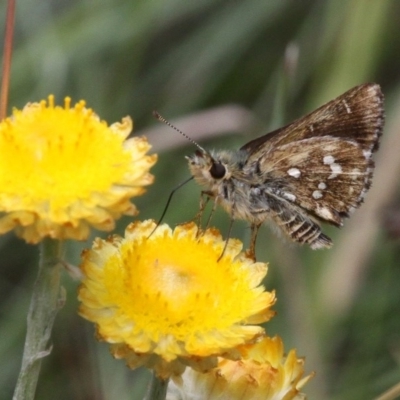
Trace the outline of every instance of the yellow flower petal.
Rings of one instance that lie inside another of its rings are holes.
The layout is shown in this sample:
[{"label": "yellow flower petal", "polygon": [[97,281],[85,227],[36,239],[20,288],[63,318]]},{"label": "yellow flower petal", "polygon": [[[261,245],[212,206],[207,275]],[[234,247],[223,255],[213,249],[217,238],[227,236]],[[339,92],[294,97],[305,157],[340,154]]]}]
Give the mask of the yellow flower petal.
[{"label": "yellow flower petal", "polygon": [[144,364],[155,369],[160,376],[164,377],[182,370],[182,365],[193,365],[202,370],[208,370],[217,364],[216,355],[239,357],[236,346],[253,341],[264,331],[260,326],[249,325],[255,320],[265,322],[275,314],[269,309],[275,302],[275,292],[266,292],[260,284],[267,271],[267,266],[262,263],[255,263],[241,252],[242,244],[237,240],[230,239],[224,256],[218,261],[225,244],[218,232],[210,229],[198,237],[196,224],[179,225],[173,232],[166,224],[161,226],[149,237],[155,227],[153,220],[129,225],[124,238],[112,237],[106,241],[97,239],[92,248],[83,254],[82,270],[85,276],[79,294],[81,315],[97,324],[98,335],[104,340],[115,344],[112,350],[116,356],[126,358],[131,367]]},{"label": "yellow flower petal", "polygon": [[295,350],[291,350],[286,358],[284,354],[282,340],[277,337],[272,338],[266,337],[257,343],[239,347],[244,358],[238,361],[234,361],[221,358],[216,368],[206,373],[201,373],[188,368],[179,379],[175,378],[170,391],[176,395],[170,395],[170,399],[203,400],[298,400],[307,398],[300,390],[314,375],[313,373],[303,378],[304,370],[304,359],[297,358]]},{"label": "yellow flower petal", "polygon": [[143,186],[152,183],[153,177],[147,172],[157,159],[155,155],[149,156],[145,154],[151,148],[146,139],[138,137],[126,139],[132,129],[132,121],[128,116],[120,122],[109,126],[81,101],[71,108],[69,98],[65,99],[64,107],[55,106],[53,96],[49,96],[48,105],[45,101],[29,104],[22,110],[13,110],[13,116],[0,122],[0,234],[13,229],[28,242],[36,243],[46,235],[56,239],[72,238],[77,239],[86,239],[90,232],[90,226],[103,230],[110,230],[114,228],[115,220],[124,214],[134,216],[137,212],[135,206],[128,200],[145,192]]}]

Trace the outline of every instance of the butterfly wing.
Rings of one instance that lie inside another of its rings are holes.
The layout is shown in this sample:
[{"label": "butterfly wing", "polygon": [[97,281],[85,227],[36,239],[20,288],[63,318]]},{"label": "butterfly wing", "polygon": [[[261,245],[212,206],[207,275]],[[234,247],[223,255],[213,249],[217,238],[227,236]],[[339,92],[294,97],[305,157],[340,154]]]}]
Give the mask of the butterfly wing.
[{"label": "butterfly wing", "polygon": [[244,170],[245,174],[257,174],[266,194],[275,208],[271,216],[282,230],[296,241],[309,243],[313,247],[328,247],[332,242],[322,233],[316,220],[321,220],[339,226],[343,224],[343,218],[348,217],[350,212],[360,205],[371,183],[374,165],[371,155],[378,147],[384,122],[383,97],[378,84],[365,84],[352,89],[341,96],[302,118],[261,138],[256,139],[241,148],[249,154]]},{"label": "butterfly wing", "polygon": [[304,139],[325,136],[356,140],[364,148],[372,152],[377,150],[380,135],[381,135],[384,122],[383,103],[383,95],[379,85],[372,83],[366,83],[353,88],[305,116],[298,119],[284,127],[280,128],[261,137],[253,140],[244,145],[241,149],[246,151],[253,157],[257,157],[257,152],[265,152],[265,146],[268,142],[269,149],[274,149],[280,146]]},{"label": "butterfly wing", "polygon": [[259,159],[260,168],[263,172],[263,182],[273,188],[275,181],[280,182],[280,189],[291,202],[306,210],[313,216],[338,226],[342,225],[342,218],[347,217],[349,213],[360,205],[371,183],[373,168],[373,161],[357,143],[353,141],[327,137],[307,139],[281,146],[272,153]]}]

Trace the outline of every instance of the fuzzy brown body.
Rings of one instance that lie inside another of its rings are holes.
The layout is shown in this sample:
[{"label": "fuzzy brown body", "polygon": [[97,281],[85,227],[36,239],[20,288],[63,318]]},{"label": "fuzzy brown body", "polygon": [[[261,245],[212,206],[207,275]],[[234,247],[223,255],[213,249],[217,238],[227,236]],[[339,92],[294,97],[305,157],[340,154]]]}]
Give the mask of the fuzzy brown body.
[{"label": "fuzzy brown body", "polygon": [[331,247],[332,241],[321,230],[318,222],[323,221],[340,227],[343,223],[343,219],[361,204],[367,191],[370,187],[374,166],[372,155],[377,149],[384,123],[383,96],[377,84],[365,84],[354,88],[304,117],[299,119],[288,125],[250,142],[237,151],[199,152],[188,158],[190,170],[196,181],[204,188],[204,192],[210,196],[228,212],[232,219],[242,219],[250,222],[254,232],[266,219],[270,219],[286,234],[297,243],[307,243],[313,248]]}]

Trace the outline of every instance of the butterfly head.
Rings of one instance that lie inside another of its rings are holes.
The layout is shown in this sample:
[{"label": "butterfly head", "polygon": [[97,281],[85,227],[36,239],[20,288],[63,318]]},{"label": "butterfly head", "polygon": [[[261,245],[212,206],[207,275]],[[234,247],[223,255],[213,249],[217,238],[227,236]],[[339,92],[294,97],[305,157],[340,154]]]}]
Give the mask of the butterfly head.
[{"label": "butterfly head", "polygon": [[226,163],[219,157],[205,151],[197,150],[192,156],[186,157],[189,163],[189,169],[195,180],[204,186],[208,187],[218,183],[225,179],[228,179],[230,175],[229,170]]}]

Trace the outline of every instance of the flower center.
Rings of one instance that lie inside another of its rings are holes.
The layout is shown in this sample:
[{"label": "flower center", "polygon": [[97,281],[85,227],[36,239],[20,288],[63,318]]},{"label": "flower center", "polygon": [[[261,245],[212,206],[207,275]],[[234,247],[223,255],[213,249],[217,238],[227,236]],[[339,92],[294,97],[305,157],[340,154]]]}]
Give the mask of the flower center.
[{"label": "flower center", "polygon": [[[128,242],[121,246],[121,253],[116,256],[113,262],[107,265],[106,281],[115,303],[123,313],[130,315],[136,326],[141,328],[154,326],[158,333],[172,333],[177,336],[184,336],[187,332],[206,331],[218,328],[224,328],[240,322],[248,310],[248,304],[257,294],[249,289],[247,280],[243,276],[249,273],[233,266],[231,261],[217,261],[221,248],[211,248],[206,244],[188,239],[179,240],[163,237],[158,240],[143,241],[132,246],[132,242]],[[113,278],[108,274],[124,274],[123,279]],[[113,267],[121,265],[121,256],[127,268]],[[121,286],[114,284],[121,281]]]},{"label": "flower center", "polygon": [[120,181],[130,161],[130,154],[122,148],[124,137],[115,133],[90,110],[84,107],[84,102],[80,102],[73,108],[69,108],[69,100],[66,99],[65,108],[54,106],[52,96],[47,106],[45,102],[28,105],[21,111],[15,110],[12,118],[8,118],[0,123],[0,184],[2,188],[2,196],[13,196],[13,204],[8,205],[15,210],[37,210],[37,205],[41,203],[43,208],[52,210],[56,213],[78,199],[84,201],[94,193],[101,193],[110,189],[113,183]]}]

